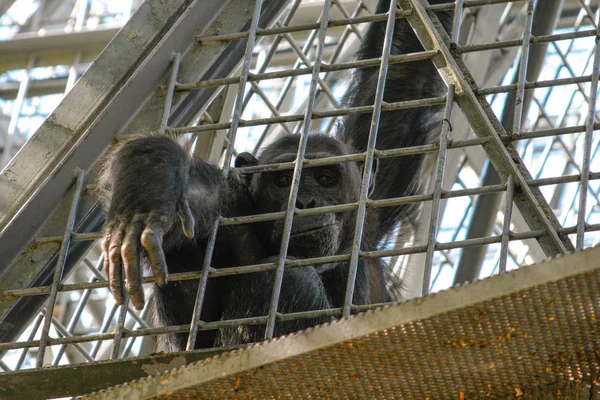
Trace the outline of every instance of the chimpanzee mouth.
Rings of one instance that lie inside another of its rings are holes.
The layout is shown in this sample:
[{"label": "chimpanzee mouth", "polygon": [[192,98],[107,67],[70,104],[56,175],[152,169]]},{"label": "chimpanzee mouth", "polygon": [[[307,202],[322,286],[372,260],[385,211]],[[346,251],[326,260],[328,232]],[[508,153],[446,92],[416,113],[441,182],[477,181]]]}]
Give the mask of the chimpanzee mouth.
[{"label": "chimpanzee mouth", "polygon": [[332,228],[338,225],[339,223],[336,219],[334,222],[329,224],[314,228],[311,228],[303,230],[295,230],[297,231],[292,230],[292,232],[290,236],[295,238],[305,236],[310,236]]}]

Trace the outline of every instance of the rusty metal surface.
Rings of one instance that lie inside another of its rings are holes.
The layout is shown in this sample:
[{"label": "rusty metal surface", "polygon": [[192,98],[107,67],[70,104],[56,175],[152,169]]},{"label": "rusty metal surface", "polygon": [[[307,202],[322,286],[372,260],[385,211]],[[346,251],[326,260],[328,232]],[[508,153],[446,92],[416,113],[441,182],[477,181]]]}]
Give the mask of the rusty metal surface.
[{"label": "rusty metal surface", "polygon": [[0,399],[14,400],[21,399],[25,400],[47,398],[82,395],[91,391],[98,390],[130,380],[167,371],[216,355],[226,350],[217,351],[213,350],[200,350],[191,352],[175,353],[157,353],[149,356],[107,361],[77,365],[68,365],[31,370],[17,371],[0,374]]},{"label": "rusty metal surface", "polygon": [[275,340],[118,386],[86,397],[95,399],[200,398],[455,398],[590,398],[597,389],[600,366],[600,296],[600,247],[594,248],[415,300],[395,305]]}]

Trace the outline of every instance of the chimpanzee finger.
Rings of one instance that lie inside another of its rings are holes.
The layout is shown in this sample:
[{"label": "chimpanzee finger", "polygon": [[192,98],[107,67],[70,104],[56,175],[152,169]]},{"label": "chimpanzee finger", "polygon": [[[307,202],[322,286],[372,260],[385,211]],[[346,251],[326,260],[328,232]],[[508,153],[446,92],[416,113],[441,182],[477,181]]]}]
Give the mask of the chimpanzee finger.
[{"label": "chimpanzee finger", "polygon": [[177,213],[180,219],[182,225],[182,229],[184,233],[188,238],[192,239],[194,236],[194,232],[195,220],[191,210],[188,202],[185,198],[179,201],[177,208]]},{"label": "chimpanzee finger", "polygon": [[127,288],[133,305],[138,311],[144,308],[144,293],[142,285],[142,269],[140,265],[140,238],[143,228],[143,221],[141,217],[136,216],[128,227],[126,235],[121,247],[121,255]]},{"label": "chimpanzee finger", "polygon": [[165,222],[163,218],[154,216],[150,216],[146,222],[146,227],[142,233],[141,238],[141,243],[146,251],[158,286],[162,287],[166,285],[167,281],[167,267],[164,253],[162,247],[162,242],[164,231],[164,226]]},{"label": "chimpanzee finger", "polygon": [[109,273],[108,277],[110,289],[115,299],[116,305],[122,305],[124,301],[124,297],[122,279],[121,249],[121,245],[123,240],[123,231],[124,225],[121,225],[118,229],[114,230],[111,235],[109,249],[108,247],[109,267]]}]

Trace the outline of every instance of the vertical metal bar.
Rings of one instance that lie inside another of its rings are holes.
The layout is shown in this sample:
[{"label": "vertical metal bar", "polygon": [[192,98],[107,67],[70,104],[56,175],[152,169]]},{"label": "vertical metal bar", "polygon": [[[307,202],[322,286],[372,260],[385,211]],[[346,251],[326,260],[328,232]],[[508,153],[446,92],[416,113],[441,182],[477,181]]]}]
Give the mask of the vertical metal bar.
[{"label": "vertical metal bar", "polygon": [[[117,309],[120,306],[114,305],[113,305],[111,310],[106,318],[106,319],[100,329],[99,333],[103,333],[107,332],[113,319]],[[90,354],[93,358],[97,358],[96,357],[104,340],[97,340],[92,347]]]},{"label": "vertical metal bar", "polygon": [[12,157],[12,145],[14,136],[17,132],[17,125],[29,86],[31,78],[30,77],[30,72],[37,60],[37,56],[33,55],[29,57],[29,60],[26,69],[26,74],[22,81],[20,82],[18,91],[11,110],[11,115],[7,131],[4,137],[4,148],[0,162],[0,169],[8,164],[8,163]]},{"label": "vertical metal bar", "polygon": [[[31,331],[27,339],[27,341],[29,341],[33,340],[42,322],[44,317],[42,314],[38,314],[35,321],[32,325]],[[16,365],[15,370],[20,370],[26,358],[26,356],[29,350],[28,348],[24,348],[21,352],[18,361]]]},{"label": "vertical metal bar", "polygon": [[[294,81],[295,77],[289,77],[283,86],[276,103],[276,107],[279,109],[282,105]],[[317,30],[313,30],[309,35],[302,49],[305,54],[311,47],[314,41],[317,36]],[[266,136],[266,134],[270,128],[270,126],[266,126],[263,131],[258,140],[253,150],[253,153],[256,153],[260,148]],[[292,68],[293,69],[298,69],[302,63],[302,60],[297,60]],[[321,19],[323,16],[321,14]]]},{"label": "vertical metal bar", "polygon": [[164,134],[166,130],[169,116],[171,112],[172,103],[176,81],[180,65],[181,53],[174,53],[171,55],[172,63],[171,72],[166,90],[162,118],[161,116],[160,134]]},{"label": "vertical metal bar", "polygon": [[265,332],[265,340],[271,339],[273,336],[280,293],[283,279],[285,262],[287,255],[297,197],[304,160],[304,156],[308,139],[319,80],[319,76],[322,60],[330,11],[332,0],[325,0],[320,22],[317,50],[312,73],[308,99],[306,106],[298,149],[296,157],[290,192],[286,212],[279,254],[267,320]]},{"label": "vertical metal bar", "polygon": [[[298,56],[307,67],[311,66],[310,65],[310,61],[304,52],[300,48],[297,42],[290,33],[285,33],[284,36],[287,41],[292,49]],[[324,80],[319,77],[318,82],[320,86],[320,91],[324,92],[327,96],[335,108],[339,108],[339,104],[336,99],[331,90]]]},{"label": "vertical metal bar", "polygon": [[76,214],[83,187],[85,175],[85,171],[78,168],[75,171],[77,178],[71,206],[56,265],[44,320],[36,364],[38,368],[42,367],[46,348],[48,343],[49,330],[52,322],[52,315],[56,301],[60,281],[70,244],[74,226]]},{"label": "vertical metal bar", "polygon": [[533,23],[534,6],[535,0],[529,0],[527,4],[527,16],[526,23],[523,34],[521,52],[516,95],[514,116],[512,130],[515,135],[521,132],[522,120],[523,107],[525,99],[525,89],[527,69],[529,54],[531,34]]},{"label": "vertical metal bar", "polygon": [[120,347],[123,335],[125,328],[125,321],[128,310],[130,297],[128,292],[125,292],[124,301],[119,311],[119,315],[116,328],[115,328],[113,345],[111,353],[110,359],[117,359],[119,355]]},{"label": "vertical metal bar", "polygon": [[588,106],[588,114],[586,120],[586,127],[584,149],[581,176],[581,183],[579,193],[579,210],[577,218],[577,231],[576,248],[579,250],[583,249],[584,244],[587,198],[590,167],[590,158],[591,146],[594,130],[594,122],[596,114],[596,104],[598,88],[598,81],[600,77],[600,47],[599,43],[600,37],[600,28],[596,28],[596,34],[594,58]]},{"label": "vertical metal bar", "polygon": [[462,22],[463,6],[464,0],[456,0],[455,5],[453,25],[452,34],[451,38],[452,42],[457,43],[459,42],[460,26]]},{"label": "vertical metal bar", "polygon": [[[262,0],[256,0],[255,7],[249,29],[249,34],[242,66],[240,74],[240,80],[230,129],[227,140],[227,147],[224,158],[223,175],[226,180],[229,174],[236,136],[243,110],[245,91],[252,58],[252,53],[256,40],[256,36],[262,4]],[[203,301],[205,295],[207,282],[219,224],[218,219],[216,219],[213,225],[210,237],[207,243],[203,265],[192,316],[186,347],[188,351],[194,349],[199,325]]]},{"label": "vertical metal bar", "polygon": [[75,31],[81,31],[84,25],[88,12],[89,0],[79,0],[77,14],[75,23],[74,28]]},{"label": "vertical metal bar", "polygon": [[[257,73],[261,73],[265,72],[277,50],[279,45],[283,39],[283,35],[276,35],[276,36],[271,45],[263,63],[258,70]],[[282,27],[287,27],[290,23],[302,1],[303,0],[294,0],[290,7],[289,11],[281,24]],[[243,108],[244,109],[246,108],[254,93],[251,89],[244,99]]]},{"label": "vertical metal bar", "polygon": [[514,180],[512,176],[509,176],[507,182],[506,198],[505,199],[506,203],[505,205],[503,226],[502,228],[501,243],[499,267],[499,273],[503,273],[506,271],[506,267],[508,256],[508,249],[510,238],[510,226],[511,222],[513,201],[514,193]]},{"label": "vertical metal bar", "polygon": [[347,284],[345,294],[345,299],[343,309],[343,317],[348,318],[351,313],[351,308],[358,265],[364,224],[366,213],[366,205],[372,170],[372,165],[373,161],[381,111],[391,47],[395,24],[397,5],[397,1],[391,1],[389,9],[379,72],[374,100],[372,117],[362,176],[360,195],[358,205],[352,249],[348,272]]},{"label": "vertical metal bar", "polygon": [[[68,332],[72,333],[80,319],[82,313],[92,292],[92,289],[85,289],[82,294],[77,304],[68,324],[67,328],[66,328]],[[66,345],[61,344],[58,349],[54,360],[52,365],[58,365],[61,359],[64,354],[66,349]],[[102,270],[103,266],[103,255],[101,255],[96,263],[95,269]],[[90,283],[97,281],[97,280],[93,275],[89,280]]]},{"label": "vertical metal bar", "polygon": [[[136,337],[130,337],[127,342],[123,352],[123,357],[127,357],[130,353],[137,339],[146,340],[150,337],[145,336],[140,338]],[[146,320],[148,314],[151,308],[150,304],[152,303],[153,294],[151,294],[146,301],[146,305],[140,315],[141,320]],[[144,327],[144,324],[139,323],[140,327]],[[135,330],[135,324],[134,327]]]},{"label": "vertical metal bar", "polygon": [[65,87],[64,96],[65,94],[65,97],[75,84],[77,80],[77,65],[81,63],[82,53],[82,51],[78,51],[76,55],[73,60],[73,63],[69,69],[69,72],[67,82],[65,86]]},{"label": "vertical metal bar", "polygon": [[428,235],[422,290],[422,295],[426,295],[430,292],[431,274],[436,244],[440,206],[442,191],[442,186],[444,175],[444,168],[446,159],[449,136],[451,129],[450,123],[452,108],[454,101],[454,85],[449,85],[446,100],[443,119],[442,120],[442,127],[439,142],[440,146],[438,154],[435,179],[432,202],[431,213]]}]

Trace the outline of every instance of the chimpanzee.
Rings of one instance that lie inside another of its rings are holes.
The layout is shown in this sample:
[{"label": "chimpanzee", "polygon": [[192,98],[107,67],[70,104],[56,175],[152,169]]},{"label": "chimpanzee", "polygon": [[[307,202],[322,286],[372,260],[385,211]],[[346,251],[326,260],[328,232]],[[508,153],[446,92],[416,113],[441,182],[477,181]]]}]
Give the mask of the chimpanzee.
[{"label": "chimpanzee", "polygon": [[[244,174],[234,167],[226,179],[219,168],[192,156],[174,140],[165,136],[134,137],[118,146],[108,155],[101,183],[107,214],[104,229],[103,250],[110,288],[118,304],[123,304],[126,289],[136,309],[144,307],[144,293],[140,282],[144,266],[155,275],[155,321],[160,326],[190,324],[198,285],[197,279],[167,283],[167,265],[170,272],[199,271],[203,263],[208,236],[218,216],[232,217],[286,210],[292,176],[291,170]],[[271,270],[209,279],[201,316],[204,322],[267,315],[275,273]],[[341,307],[344,301],[348,262],[285,269],[278,310],[285,313]],[[217,268],[272,262],[278,256],[283,229],[283,219],[257,223],[219,227],[210,266]],[[349,253],[352,247],[356,210],[294,217],[287,257],[296,259]],[[303,209],[356,202],[359,197],[362,165],[354,161],[340,164],[303,168],[296,208]],[[441,124],[440,106],[381,112],[376,148],[381,150],[426,144]],[[394,102],[444,95],[446,88],[430,60],[389,65],[383,101]],[[416,192],[423,156],[414,155],[378,160],[369,194],[372,200],[404,196]],[[340,126],[336,138],[314,134],[308,138],[306,158],[310,159],[364,152],[367,147],[371,113],[350,115]],[[361,305],[390,301],[395,298],[388,266],[382,260],[360,259],[352,304]],[[378,249],[389,235],[414,211],[414,207],[398,206],[368,209],[361,250],[370,251]],[[258,157],[243,152],[235,161],[236,168],[295,160],[299,135],[288,135],[261,150]],[[263,339],[264,325],[200,332],[196,342],[196,348],[252,342]],[[379,67],[371,67],[355,71],[345,99],[348,106],[373,105]],[[424,50],[406,20],[397,18],[392,45],[392,55]],[[358,52],[358,59],[380,58],[386,25],[384,21],[371,23]],[[276,323],[275,336],[295,331],[330,320],[324,317]],[[185,349],[187,334],[161,335],[159,342],[161,350],[176,351]],[[438,12],[438,17],[447,31],[451,28],[452,12]],[[391,0],[380,0],[376,13],[387,13]],[[430,3],[445,3],[449,0],[435,0]]]}]

